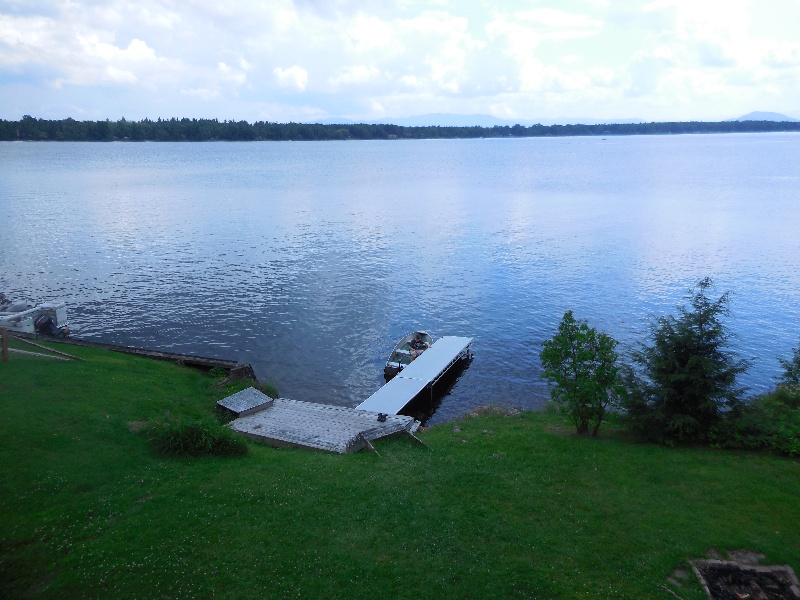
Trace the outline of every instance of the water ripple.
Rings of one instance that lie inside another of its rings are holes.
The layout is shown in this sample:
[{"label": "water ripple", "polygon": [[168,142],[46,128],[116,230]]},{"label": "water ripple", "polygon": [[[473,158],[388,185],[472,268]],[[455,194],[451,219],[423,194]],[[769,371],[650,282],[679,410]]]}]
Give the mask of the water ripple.
[{"label": "water ripple", "polygon": [[382,385],[382,363],[397,338],[420,326],[438,335],[474,335],[476,358],[443,401],[432,421],[453,418],[483,403],[536,408],[548,398],[538,359],[541,342],[551,336],[566,309],[618,338],[628,349],[647,336],[649,317],[671,313],[697,279],[711,275],[723,290],[733,290],[731,326],[742,354],[755,362],[744,382],[758,392],[768,388],[779,369],[776,357],[788,355],[799,339],[800,249],[795,240],[800,207],[795,198],[800,178],[800,135],[755,135],[632,137],[604,141],[594,138],[401,142],[202,144],[0,144],[0,290],[19,299],[63,298],[70,304],[72,326],[82,338],[248,361],[289,398],[354,406]]}]

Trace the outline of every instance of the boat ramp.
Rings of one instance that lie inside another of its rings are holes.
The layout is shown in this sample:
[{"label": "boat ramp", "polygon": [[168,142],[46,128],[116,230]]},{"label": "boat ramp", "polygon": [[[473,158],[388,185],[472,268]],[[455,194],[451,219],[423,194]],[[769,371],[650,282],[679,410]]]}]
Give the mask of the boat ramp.
[{"label": "boat ramp", "polygon": [[355,408],[350,408],[285,399],[272,400],[252,387],[217,402],[220,407],[236,414],[238,418],[231,422],[232,429],[252,439],[275,446],[296,446],[332,452],[345,453],[366,448],[374,450],[371,441],[398,434],[406,434],[419,441],[413,434],[421,424],[412,417],[397,414],[427,389],[432,393],[433,387],[459,360],[471,358],[472,338],[447,336],[441,338],[374,394]]}]

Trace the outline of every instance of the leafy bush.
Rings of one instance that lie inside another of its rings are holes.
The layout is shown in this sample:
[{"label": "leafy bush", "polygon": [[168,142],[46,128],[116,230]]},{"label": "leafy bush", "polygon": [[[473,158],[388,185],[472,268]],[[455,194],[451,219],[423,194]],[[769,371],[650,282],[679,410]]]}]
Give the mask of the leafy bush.
[{"label": "leafy bush", "polygon": [[241,456],[247,454],[247,445],[230,429],[218,421],[210,418],[191,420],[178,420],[167,418],[155,422],[149,430],[149,436],[157,451],[161,454],[168,456]]},{"label": "leafy bush", "polygon": [[712,439],[716,446],[731,448],[766,449],[794,457],[800,456],[800,386],[782,385],[774,391],[757,397],[734,414],[722,424],[714,429]]},{"label": "leafy bush", "polygon": [[214,379],[223,379],[228,376],[230,370],[219,366],[216,366],[211,368],[208,372],[209,376]]},{"label": "leafy bush", "polygon": [[788,360],[781,358],[778,359],[783,369],[782,377],[779,380],[779,384],[791,386],[800,386],[800,346],[793,349],[792,358]]},{"label": "leafy bush", "polygon": [[555,385],[551,390],[551,397],[572,420],[578,433],[596,435],[610,405],[614,404],[618,396],[619,386],[619,369],[616,365],[617,355],[615,351],[617,341],[589,326],[586,321],[574,319],[572,311],[567,311],[562,318],[558,331],[551,340],[546,341],[540,356],[544,370],[543,377]]}]

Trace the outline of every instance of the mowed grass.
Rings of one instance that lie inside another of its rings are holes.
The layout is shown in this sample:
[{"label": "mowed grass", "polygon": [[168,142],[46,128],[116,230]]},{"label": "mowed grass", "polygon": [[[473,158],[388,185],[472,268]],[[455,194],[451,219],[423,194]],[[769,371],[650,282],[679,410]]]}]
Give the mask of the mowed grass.
[{"label": "mowed grass", "polygon": [[710,550],[748,549],[766,554],[765,562],[800,566],[800,463],[785,458],[698,448],[674,449],[630,443],[613,425],[603,428],[599,439],[579,438],[558,414],[471,417],[420,432],[430,451],[406,439],[385,440],[377,445],[380,456],[364,452],[342,456],[250,444],[248,456],[232,458],[173,459],[157,457],[136,424],[169,414],[208,416],[217,400],[242,386],[218,390],[209,375],[168,363],[87,348],[64,347],[85,360],[66,363],[16,355],[0,367],[0,574],[0,597],[11,598],[664,598],[696,599],[705,598],[694,578],[667,577]]}]

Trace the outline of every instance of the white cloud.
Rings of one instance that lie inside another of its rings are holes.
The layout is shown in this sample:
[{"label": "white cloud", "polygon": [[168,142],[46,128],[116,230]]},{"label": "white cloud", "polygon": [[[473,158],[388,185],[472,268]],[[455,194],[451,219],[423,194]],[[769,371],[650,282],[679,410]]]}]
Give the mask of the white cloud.
[{"label": "white cloud", "polygon": [[78,35],[77,40],[83,51],[85,57],[95,57],[107,62],[134,62],[139,61],[158,60],[155,52],[143,41],[135,39],[130,42],[127,48],[120,48],[112,44],[100,41],[96,35],[84,36]]},{"label": "white cloud", "polygon": [[515,13],[512,16],[515,21],[522,23],[534,30],[544,33],[551,38],[571,38],[596,34],[602,27],[602,21],[587,15],[567,12],[551,8],[539,8]]},{"label": "white cloud", "polygon": [[308,72],[300,66],[295,65],[285,69],[281,67],[277,67],[273,69],[273,73],[276,82],[279,87],[293,89],[299,91],[304,91],[308,83]]},{"label": "white cloud", "polygon": [[373,66],[357,65],[344,69],[342,73],[336,76],[328,78],[330,85],[335,86],[357,84],[363,84],[371,82],[380,77],[381,73],[379,69]]},{"label": "white cloud", "polygon": [[223,62],[219,62],[218,65],[217,70],[222,80],[238,85],[243,85],[247,79],[246,72],[235,70]]},{"label": "white cloud", "polygon": [[[407,0],[242,0],[232,3],[198,0],[183,4],[168,0],[65,0],[57,2],[30,1],[0,4],[0,111],[18,110],[19,102],[72,110],[76,99],[64,93],[71,86],[80,86],[84,111],[110,117],[138,114],[153,117],[165,107],[192,116],[260,118],[347,116],[357,119],[379,114],[394,116],[431,112],[469,112],[533,118],[574,114],[604,118],[635,116],[651,119],[685,115],[695,118],[728,117],[738,109],[788,111],[800,96],[800,43],[793,28],[782,22],[800,16],[799,0],[748,1],[632,0],[617,4],[606,0],[510,0],[504,3]],[[3,78],[10,76],[37,92],[12,104],[3,95]],[[769,97],[771,106],[749,106],[761,97]],[[113,86],[115,95],[102,92]]]},{"label": "white cloud", "polygon": [[99,84],[112,84],[133,85],[139,83],[163,62],[146,42],[137,38],[131,39],[125,47],[109,42],[107,36],[81,28],[62,28],[54,19],[43,17],[11,17],[7,16],[0,17],[0,65],[11,65],[40,64],[59,73],[57,77],[43,83],[58,89],[65,85],[93,86]]},{"label": "white cloud", "polygon": [[413,88],[418,88],[422,85],[419,79],[415,76],[411,75],[407,75],[400,78],[400,82],[404,87]]},{"label": "white cloud", "polygon": [[215,88],[196,88],[190,89],[181,90],[181,94],[188,96],[196,97],[206,101],[214,100],[220,97],[220,93],[219,89]]},{"label": "white cloud", "polygon": [[352,46],[352,51],[356,54],[363,54],[376,51],[383,52],[393,47],[396,43],[394,26],[380,17],[358,14],[346,30],[346,34]]},{"label": "white cloud", "polygon": [[181,21],[181,17],[179,13],[168,9],[163,5],[149,6],[137,3],[133,5],[138,8],[139,13],[143,22],[149,25],[164,29],[173,29],[179,25]]},{"label": "white cloud", "polygon": [[592,86],[611,87],[617,83],[617,77],[612,69],[604,68],[592,68],[587,71],[587,75]]},{"label": "white cloud", "polygon": [[781,68],[790,67],[796,67],[800,66],[800,43],[788,43],[784,42],[775,44],[768,48],[764,54],[764,63],[768,66]]},{"label": "white cloud", "polygon": [[0,65],[24,65],[28,63],[39,64],[47,62],[45,53],[40,51],[50,45],[55,37],[55,23],[51,20],[44,17],[14,17],[7,15],[0,15]]},{"label": "white cloud", "polygon": [[117,83],[130,84],[134,84],[138,81],[136,75],[131,71],[112,66],[107,66],[105,69],[105,80]]}]

